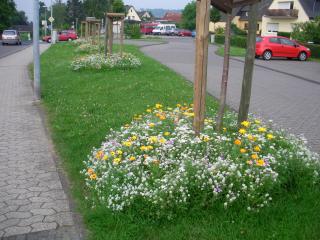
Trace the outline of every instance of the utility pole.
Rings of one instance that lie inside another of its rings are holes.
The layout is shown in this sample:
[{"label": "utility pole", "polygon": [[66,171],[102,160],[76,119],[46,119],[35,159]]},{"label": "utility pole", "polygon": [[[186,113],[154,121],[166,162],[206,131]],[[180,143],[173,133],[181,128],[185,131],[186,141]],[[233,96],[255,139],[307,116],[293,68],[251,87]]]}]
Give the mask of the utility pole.
[{"label": "utility pole", "polygon": [[34,101],[40,100],[41,96],[40,81],[40,68],[39,39],[39,0],[34,0],[33,3],[33,50],[34,70]]},{"label": "utility pole", "polygon": [[[53,28],[53,24],[51,20],[51,44],[52,46],[52,42]],[[52,0],[51,1],[51,19],[53,14],[53,9]]]},{"label": "utility pole", "polygon": [[45,22],[46,20],[45,27],[45,35],[46,37],[47,26],[47,22],[46,15],[47,7],[45,5]]},{"label": "utility pole", "polygon": [[78,36],[77,33],[77,28],[78,22],[78,18],[76,18],[76,36]]}]

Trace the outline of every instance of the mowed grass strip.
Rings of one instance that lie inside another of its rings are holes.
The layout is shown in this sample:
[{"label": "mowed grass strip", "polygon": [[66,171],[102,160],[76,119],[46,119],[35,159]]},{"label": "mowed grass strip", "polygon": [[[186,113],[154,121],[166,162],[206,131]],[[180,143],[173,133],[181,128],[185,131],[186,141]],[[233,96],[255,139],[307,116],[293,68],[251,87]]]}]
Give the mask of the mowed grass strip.
[{"label": "mowed grass strip", "polygon": [[[50,129],[56,152],[62,161],[62,165],[72,185],[73,196],[77,199],[79,211],[83,214],[86,226],[89,230],[91,239],[320,239],[320,200],[319,188],[314,192],[300,190],[295,192],[280,192],[273,200],[273,206],[256,213],[249,212],[245,209],[233,207],[224,211],[219,207],[204,211],[193,210],[173,220],[159,220],[155,217],[135,217],[139,215],[134,210],[113,214],[106,209],[91,209],[91,203],[86,201],[85,197],[89,194],[84,184],[84,177],[78,172],[84,169],[83,162],[94,147],[98,147],[112,128],[116,129],[130,122],[136,114],[142,114],[157,103],[167,106],[193,102],[193,85],[168,68],[138,51],[137,46],[129,45],[124,45],[124,51],[136,55],[143,65],[138,69],[128,70],[100,70],[94,69],[74,71],[70,68],[70,61],[83,55],[74,52],[76,47],[71,43],[60,43],[54,45],[41,55],[41,75],[42,103],[45,110],[47,123]],[[217,109],[218,103],[212,98],[207,95],[207,106]],[[113,50],[118,51],[119,46],[115,45]]]}]

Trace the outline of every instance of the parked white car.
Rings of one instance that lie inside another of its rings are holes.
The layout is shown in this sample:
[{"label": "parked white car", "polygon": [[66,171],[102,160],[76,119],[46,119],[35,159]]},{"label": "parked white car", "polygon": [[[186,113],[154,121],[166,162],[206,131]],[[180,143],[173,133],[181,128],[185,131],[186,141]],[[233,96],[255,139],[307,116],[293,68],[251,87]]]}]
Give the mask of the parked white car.
[{"label": "parked white car", "polygon": [[20,44],[21,46],[21,37],[17,30],[4,30],[2,34],[2,45],[8,44],[7,45],[10,43],[13,43],[18,45]]},{"label": "parked white car", "polygon": [[165,35],[166,33],[166,31],[168,31],[177,27],[176,26],[175,24],[160,24],[152,31],[153,35]]}]

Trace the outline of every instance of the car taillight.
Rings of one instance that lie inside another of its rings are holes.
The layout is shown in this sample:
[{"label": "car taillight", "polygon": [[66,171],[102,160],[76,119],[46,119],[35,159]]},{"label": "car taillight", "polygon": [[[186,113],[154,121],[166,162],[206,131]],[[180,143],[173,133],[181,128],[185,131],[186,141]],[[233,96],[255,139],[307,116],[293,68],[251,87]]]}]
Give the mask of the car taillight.
[{"label": "car taillight", "polygon": [[18,39],[18,37],[19,36],[15,35],[15,38]]},{"label": "car taillight", "polygon": [[2,35],[2,39],[4,39],[4,35]]}]

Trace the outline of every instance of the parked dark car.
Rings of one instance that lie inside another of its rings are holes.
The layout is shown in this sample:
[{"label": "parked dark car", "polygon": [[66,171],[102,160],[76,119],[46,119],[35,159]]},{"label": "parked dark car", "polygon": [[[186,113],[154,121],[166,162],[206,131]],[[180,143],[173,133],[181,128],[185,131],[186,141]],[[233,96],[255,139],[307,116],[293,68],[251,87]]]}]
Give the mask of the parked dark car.
[{"label": "parked dark car", "polygon": [[296,58],[301,61],[305,61],[306,59],[310,57],[311,52],[309,48],[303,46],[287,38],[278,36],[269,36],[265,37],[257,37],[256,42],[255,58],[260,58],[258,57],[262,56],[264,60],[269,60],[273,57],[285,57],[289,59]]},{"label": "parked dark car", "polygon": [[11,43],[19,45],[20,44],[21,46],[21,37],[18,31],[16,30],[4,30],[2,34],[2,45],[3,45]]},{"label": "parked dark car", "polygon": [[178,36],[189,36],[190,38],[191,34],[191,31],[186,29],[182,29],[178,34]]}]

